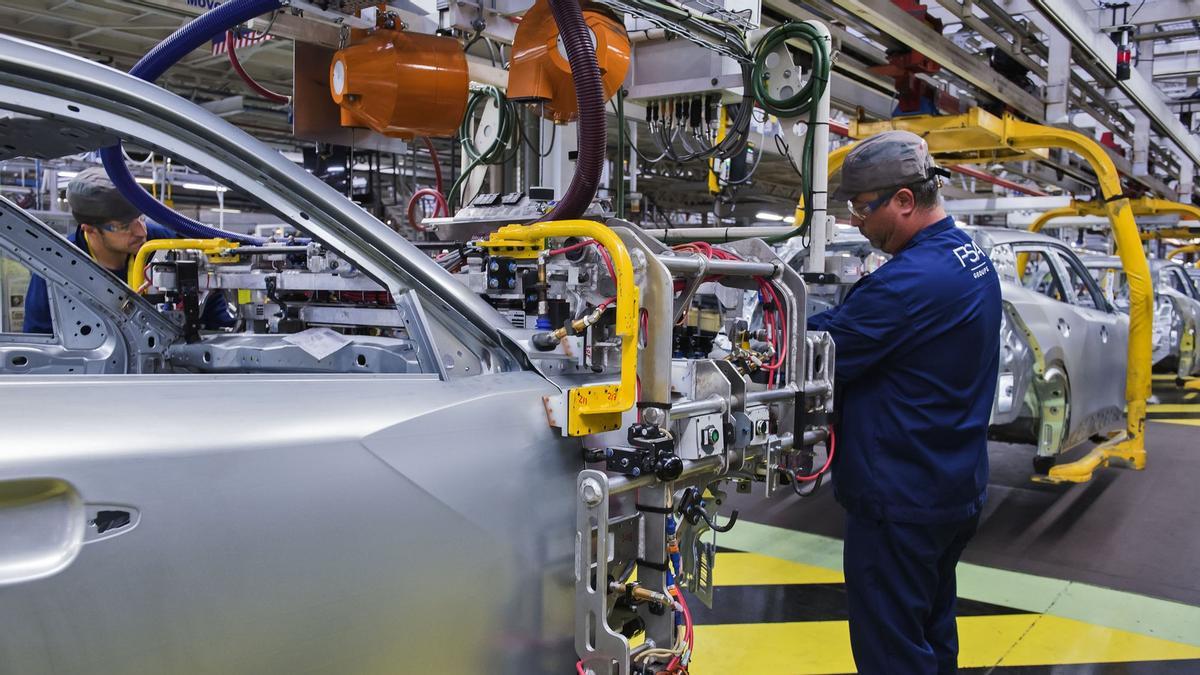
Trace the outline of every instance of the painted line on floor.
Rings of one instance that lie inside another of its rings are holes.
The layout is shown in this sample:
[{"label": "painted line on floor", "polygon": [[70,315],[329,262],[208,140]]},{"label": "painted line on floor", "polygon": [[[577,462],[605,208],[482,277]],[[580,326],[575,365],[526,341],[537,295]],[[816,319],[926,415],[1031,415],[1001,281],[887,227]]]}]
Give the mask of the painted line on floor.
[{"label": "painted line on floor", "polygon": [[[1178,603],[1090,585],[966,563],[958,566],[958,593],[960,597],[983,602],[1119,630],[1143,636],[1200,647],[1200,608]],[[841,570],[842,540],[745,521],[728,533],[721,535],[721,544],[728,547],[833,571]],[[714,572],[719,575],[723,558],[719,554]]]},{"label": "painted line on floor", "polygon": [[[793,583],[769,585],[715,586],[712,610],[695,600],[687,599],[696,625],[840,621],[848,620],[846,590],[844,583]],[[957,604],[957,616],[1012,615],[1022,613],[1019,609],[973,600],[960,598]]]},{"label": "painted line on floor", "polygon": [[[959,617],[960,667],[971,668],[998,666],[1004,667],[1184,660],[1200,660],[1200,648],[1056,616],[1028,614]],[[790,623],[709,625],[695,627],[697,649],[690,671],[693,675],[728,675],[732,673],[769,673],[773,675],[799,675],[855,672],[855,667],[850,646],[848,624],[844,620]]]}]

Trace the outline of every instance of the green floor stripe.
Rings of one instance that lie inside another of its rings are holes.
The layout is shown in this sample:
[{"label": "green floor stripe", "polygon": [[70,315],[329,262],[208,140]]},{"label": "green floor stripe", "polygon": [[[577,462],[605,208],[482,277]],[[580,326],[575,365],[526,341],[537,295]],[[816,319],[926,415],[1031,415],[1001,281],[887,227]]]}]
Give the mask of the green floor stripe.
[{"label": "green floor stripe", "polygon": [[[964,563],[958,567],[958,596],[965,598],[1085,622],[1200,647],[1200,608],[1188,605],[1095,586]],[[762,524],[742,521],[730,533],[719,535],[722,546],[833,570],[841,570],[842,540]]]}]

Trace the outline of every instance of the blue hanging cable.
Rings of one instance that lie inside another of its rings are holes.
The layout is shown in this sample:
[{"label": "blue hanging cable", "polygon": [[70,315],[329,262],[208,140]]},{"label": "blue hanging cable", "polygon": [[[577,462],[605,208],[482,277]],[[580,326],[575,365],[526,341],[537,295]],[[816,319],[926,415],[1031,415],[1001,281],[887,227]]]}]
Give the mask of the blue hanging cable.
[{"label": "blue hanging cable", "polygon": [[[287,4],[286,0],[231,0],[207,12],[174,32],[139,60],[129,73],[149,82],[153,82],[186,55],[237,25],[258,16],[280,9]],[[158,201],[137,183],[125,164],[120,143],[99,150],[103,166],[119,192],[131,203],[151,219],[183,236],[197,238],[223,238],[247,244],[261,244],[261,239],[214,228],[184,216]]]}]

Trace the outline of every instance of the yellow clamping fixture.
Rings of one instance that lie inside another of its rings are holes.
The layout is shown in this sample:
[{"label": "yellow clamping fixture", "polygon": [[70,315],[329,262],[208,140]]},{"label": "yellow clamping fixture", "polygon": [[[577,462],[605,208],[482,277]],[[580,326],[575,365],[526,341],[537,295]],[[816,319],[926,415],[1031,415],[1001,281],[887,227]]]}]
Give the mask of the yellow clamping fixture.
[{"label": "yellow clamping fixture", "polygon": [[502,227],[479,245],[496,253],[511,257],[535,257],[546,248],[546,239],[553,237],[584,237],[593,239],[606,249],[611,257],[616,275],[616,332],[621,340],[621,357],[620,378],[618,384],[589,385],[565,391],[567,419],[565,435],[580,436],[614,430],[620,428],[623,413],[636,404],[637,344],[638,340],[639,290],[635,282],[631,257],[623,242],[611,229],[599,223],[585,220],[568,220]]},{"label": "yellow clamping fixture", "polygon": [[[1173,214],[1200,221],[1200,207],[1159,198],[1141,197],[1128,200],[1134,216]],[[1073,200],[1068,206],[1052,209],[1041,214],[1030,226],[1030,232],[1040,232],[1049,221],[1062,217],[1085,216],[1105,216],[1106,212],[1103,203]],[[1169,228],[1162,230],[1149,230],[1140,234],[1142,241],[1158,238],[1197,238],[1200,233],[1180,228]]]},{"label": "yellow clamping fixture", "polygon": [[[989,163],[1043,158],[1050,147],[1071,150],[1086,159],[1098,177],[1104,203],[1097,206],[1100,213],[1108,217],[1130,290],[1130,319],[1126,387],[1127,419],[1125,433],[1099,446],[1082,459],[1053,467],[1045,480],[1052,482],[1087,482],[1096,469],[1118,463],[1136,469],[1143,469],[1146,461],[1144,434],[1147,398],[1151,395],[1151,375],[1153,296],[1149,269],[1135,220],[1132,200],[1123,196],[1120,177],[1110,157],[1096,141],[1077,132],[1025,122],[1009,114],[998,117],[976,107],[964,114],[948,116],[916,116],[871,123],[851,122],[850,137],[863,138],[892,129],[908,130],[925,138],[934,157],[954,163]],[[829,172],[834,173],[852,146],[844,146],[830,155]]]},{"label": "yellow clamping fixture", "polygon": [[149,258],[154,252],[162,250],[198,250],[206,254],[211,262],[217,263],[238,261],[238,255],[221,255],[222,253],[237,247],[238,243],[223,239],[156,239],[147,241],[138,251],[128,270],[128,276],[127,283],[134,291],[140,293],[146,281],[145,270]]},{"label": "yellow clamping fixture", "polygon": [[1193,244],[1176,248],[1169,252],[1167,258],[1172,259],[1178,256],[1189,254],[1193,254],[1200,253],[1200,245]]}]

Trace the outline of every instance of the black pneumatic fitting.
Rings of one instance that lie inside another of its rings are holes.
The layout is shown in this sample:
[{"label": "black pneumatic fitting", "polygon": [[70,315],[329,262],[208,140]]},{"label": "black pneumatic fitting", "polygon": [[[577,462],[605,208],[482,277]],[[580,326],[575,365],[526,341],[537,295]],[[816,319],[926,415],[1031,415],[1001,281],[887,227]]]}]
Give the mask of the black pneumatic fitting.
[{"label": "black pneumatic fitting", "polygon": [[531,341],[534,347],[542,351],[552,351],[558,346],[559,341],[552,333],[546,332],[541,333],[537,333],[532,336]]}]

